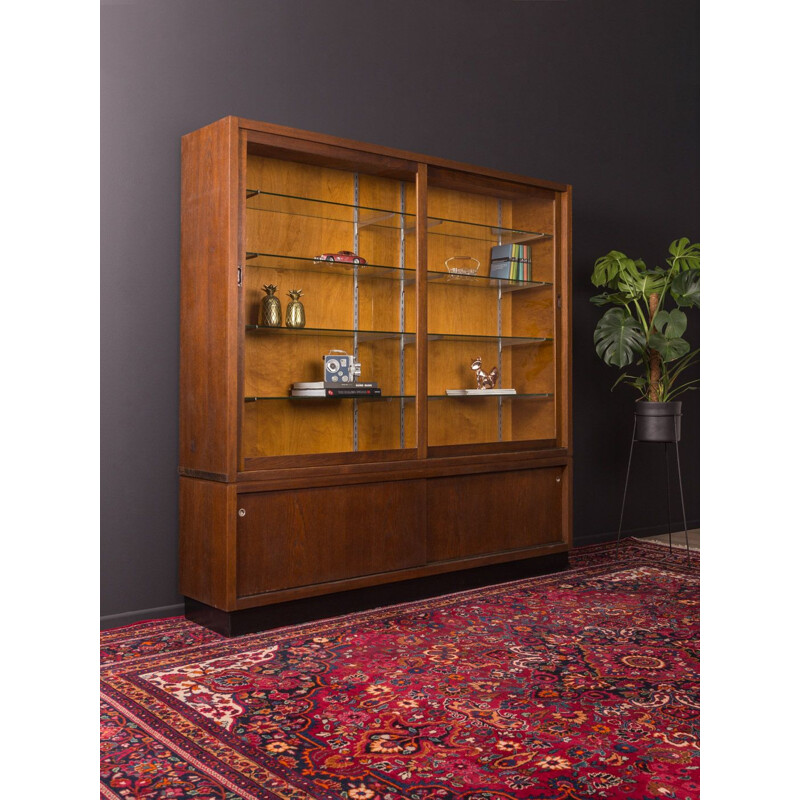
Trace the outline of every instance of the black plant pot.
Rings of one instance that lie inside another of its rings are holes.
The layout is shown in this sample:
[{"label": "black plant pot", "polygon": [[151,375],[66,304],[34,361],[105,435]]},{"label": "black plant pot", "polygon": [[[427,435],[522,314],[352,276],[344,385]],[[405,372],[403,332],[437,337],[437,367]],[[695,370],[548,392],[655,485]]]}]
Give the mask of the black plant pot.
[{"label": "black plant pot", "polygon": [[680,442],[682,401],[663,402],[637,401],[634,406],[635,422],[635,440],[651,442]]}]

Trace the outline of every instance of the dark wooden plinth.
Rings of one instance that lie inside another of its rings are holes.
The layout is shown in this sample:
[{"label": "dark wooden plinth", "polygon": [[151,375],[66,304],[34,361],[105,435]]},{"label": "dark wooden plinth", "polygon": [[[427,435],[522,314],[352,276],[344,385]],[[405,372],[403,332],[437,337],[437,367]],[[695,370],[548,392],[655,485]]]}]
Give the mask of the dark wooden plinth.
[{"label": "dark wooden plinth", "polygon": [[568,552],[545,556],[371,587],[231,612],[226,612],[187,597],[185,601],[185,615],[187,619],[228,637],[235,636],[397,604],[480,587],[542,574],[560,572],[568,567]]}]

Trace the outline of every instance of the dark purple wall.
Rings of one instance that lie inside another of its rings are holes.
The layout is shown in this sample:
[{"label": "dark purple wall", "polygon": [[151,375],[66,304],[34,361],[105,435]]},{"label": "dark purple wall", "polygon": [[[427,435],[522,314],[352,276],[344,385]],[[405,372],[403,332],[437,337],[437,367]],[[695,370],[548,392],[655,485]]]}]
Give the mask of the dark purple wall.
[{"label": "dark purple wall", "polygon": [[[662,264],[668,242],[683,235],[699,240],[699,3],[695,0],[414,0],[131,0],[103,3],[101,14],[101,327],[102,342],[101,451],[102,613],[106,626],[179,611],[177,580],[177,454],[180,136],[226,115],[232,114],[568,183],[574,185],[574,349],[575,541],[579,544],[616,535],[632,419],[630,389],[609,390],[617,375],[594,355],[591,332],[600,313],[587,302],[593,291],[588,279],[595,257],[617,248],[652,265]],[[630,531],[665,531],[664,454],[659,446],[639,446],[625,528]],[[690,526],[699,524],[699,406],[696,393],[685,398],[682,468]],[[697,314],[690,324],[699,342]]]}]

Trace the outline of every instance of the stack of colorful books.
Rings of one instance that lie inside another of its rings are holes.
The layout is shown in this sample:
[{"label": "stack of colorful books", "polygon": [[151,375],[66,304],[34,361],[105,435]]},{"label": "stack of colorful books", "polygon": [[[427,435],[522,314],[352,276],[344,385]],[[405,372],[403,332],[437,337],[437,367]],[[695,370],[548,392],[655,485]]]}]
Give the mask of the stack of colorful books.
[{"label": "stack of colorful books", "polygon": [[532,271],[531,250],[530,245],[516,244],[492,246],[491,256],[490,277],[511,280],[532,281]]}]

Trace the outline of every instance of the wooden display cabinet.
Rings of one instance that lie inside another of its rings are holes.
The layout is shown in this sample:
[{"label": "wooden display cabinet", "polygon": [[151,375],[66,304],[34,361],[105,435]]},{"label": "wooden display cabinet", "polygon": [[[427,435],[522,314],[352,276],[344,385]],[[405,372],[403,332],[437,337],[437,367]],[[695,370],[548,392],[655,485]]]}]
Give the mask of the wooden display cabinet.
[{"label": "wooden display cabinet", "polygon": [[[189,617],[228,635],[564,567],[571,540],[570,288],[570,187],[323,135],[228,117],[182,138],[180,454],[180,583]],[[323,380],[323,356],[335,349],[357,357],[362,380],[378,382],[380,398],[290,397],[293,383]],[[259,317],[263,285],[276,285],[285,316],[289,290],[302,290],[305,327],[267,327]],[[527,244],[532,264],[525,281],[489,277],[493,245]],[[497,366],[497,387],[516,393],[453,395],[453,391],[478,388],[471,364],[479,357],[486,372]],[[341,251],[356,253],[367,265],[319,259]],[[474,275],[451,272],[463,264],[479,265]]]}]

